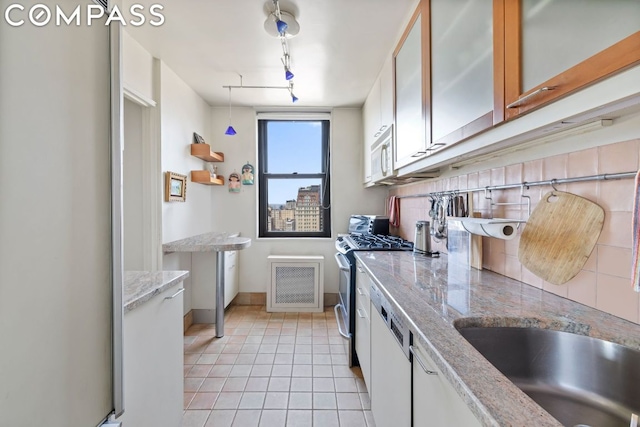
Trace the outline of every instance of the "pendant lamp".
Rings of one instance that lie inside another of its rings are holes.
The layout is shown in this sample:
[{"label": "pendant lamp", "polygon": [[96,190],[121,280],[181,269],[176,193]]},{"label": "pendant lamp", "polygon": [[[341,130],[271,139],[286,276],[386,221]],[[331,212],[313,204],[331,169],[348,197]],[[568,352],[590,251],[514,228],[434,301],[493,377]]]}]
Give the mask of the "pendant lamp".
[{"label": "pendant lamp", "polygon": [[236,131],[231,124],[231,87],[229,87],[229,95],[228,99],[229,109],[229,124],[225,132],[225,135],[229,135],[231,136],[236,135]]}]

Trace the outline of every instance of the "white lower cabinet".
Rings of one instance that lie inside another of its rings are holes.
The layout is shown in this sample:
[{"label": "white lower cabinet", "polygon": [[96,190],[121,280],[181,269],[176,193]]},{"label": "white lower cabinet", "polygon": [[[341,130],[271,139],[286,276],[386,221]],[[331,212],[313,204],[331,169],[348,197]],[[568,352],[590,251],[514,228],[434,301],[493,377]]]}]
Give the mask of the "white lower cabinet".
[{"label": "white lower cabinet", "polygon": [[238,294],[239,290],[239,286],[237,262],[238,257],[237,255],[237,251],[228,251],[224,253],[225,259],[225,273],[224,278],[225,290],[224,307],[226,308]]},{"label": "white lower cabinet", "polygon": [[124,315],[124,399],[125,413],[117,419],[123,423],[123,427],[154,426],[179,427],[181,423],[183,410],[183,297],[181,293],[172,298],[183,286],[180,282]]},{"label": "white lower cabinet", "polygon": [[437,368],[435,364],[418,343],[413,343],[413,364],[412,368],[413,378],[413,427],[420,427],[459,426],[471,427],[482,426],[463,400],[453,387]]},{"label": "white lower cabinet", "polygon": [[374,419],[377,426],[411,427],[411,365],[395,338],[382,319],[375,307],[371,305],[370,309],[371,341],[371,387],[369,391],[371,400],[371,408]]}]

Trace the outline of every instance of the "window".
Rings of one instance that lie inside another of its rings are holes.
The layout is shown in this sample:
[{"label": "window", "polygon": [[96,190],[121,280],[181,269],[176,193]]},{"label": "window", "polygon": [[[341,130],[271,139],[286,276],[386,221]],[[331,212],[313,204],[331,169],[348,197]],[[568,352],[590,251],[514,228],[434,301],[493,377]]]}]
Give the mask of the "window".
[{"label": "window", "polygon": [[329,143],[329,120],[262,120],[258,121],[259,159],[258,171],[259,193],[259,237],[331,237],[330,208]]}]

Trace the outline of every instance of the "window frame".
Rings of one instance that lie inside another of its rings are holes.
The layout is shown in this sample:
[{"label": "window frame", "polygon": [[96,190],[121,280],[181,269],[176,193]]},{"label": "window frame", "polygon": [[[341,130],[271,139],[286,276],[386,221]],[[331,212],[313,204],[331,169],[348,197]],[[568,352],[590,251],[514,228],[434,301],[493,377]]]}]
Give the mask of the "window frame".
[{"label": "window frame", "polygon": [[[330,120],[326,118],[315,118],[302,116],[298,118],[258,118],[258,205],[258,238],[326,238],[331,237],[331,191],[330,134]],[[320,179],[324,188],[320,211],[320,219],[323,225],[323,230],[316,232],[284,231],[269,231],[267,226],[268,208],[268,183],[270,179]],[[268,158],[267,154],[268,140],[268,122],[320,122],[322,130],[321,151],[322,158],[321,162],[323,170],[319,173],[268,173]]]}]

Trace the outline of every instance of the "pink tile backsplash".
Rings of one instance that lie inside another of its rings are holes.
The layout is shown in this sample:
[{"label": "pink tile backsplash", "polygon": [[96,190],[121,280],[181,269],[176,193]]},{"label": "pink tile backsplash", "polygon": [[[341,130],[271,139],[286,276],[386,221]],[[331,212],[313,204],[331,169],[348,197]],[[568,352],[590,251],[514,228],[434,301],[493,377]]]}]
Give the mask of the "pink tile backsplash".
[{"label": "pink tile backsplash", "polygon": [[632,290],[629,280],[603,274],[597,274],[597,285],[596,308],[631,321],[638,322],[639,299],[638,294]]},{"label": "pink tile backsplash", "polygon": [[626,172],[638,169],[639,145],[638,139],[599,147],[598,146],[599,168],[598,173],[602,174],[607,173]]},{"label": "pink tile backsplash", "polygon": [[599,245],[597,248],[598,254],[597,271],[600,273],[627,279],[631,279],[631,249],[622,248],[610,246]]},{"label": "pink tile backsplash", "polygon": [[[579,273],[566,284],[558,286],[546,282],[521,265],[517,257],[521,227],[515,239],[508,241],[483,237],[483,268],[496,272],[561,296],[640,324],[640,295],[632,290],[630,282],[631,258],[631,228],[633,197],[633,180],[599,181],[595,181],[557,185],[558,189],[584,197],[602,206],[605,211],[605,222],[596,247]],[[392,188],[390,194],[404,195],[419,194],[452,189],[478,188],[487,186],[591,175],[634,171],[638,169],[640,156],[640,140],[633,140],[609,145],[481,171],[446,179],[426,181],[399,188]],[[412,241],[415,221],[428,219],[429,202],[427,198],[401,199],[402,224],[397,233]],[[509,206],[505,207],[494,207],[494,217],[527,218],[526,207]],[[492,191],[493,201],[514,202],[521,200],[520,190]],[[473,193],[474,211],[481,212],[483,217],[489,217],[490,207],[482,192]],[[531,210],[535,208],[541,197],[552,188],[548,186],[526,188],[524,194],[531,197]],[[444,245],[435,245],[441,250],[446,250]]]},{"label": "pink tile backsplash", "polygon": [[598,149],[596,148],[573,152],[568,154],[568,177],[575,177],[595,175],[598,174]]},{"label": "pink tile backsplash", "polygon": [[596,273],[591,271],[587,271],[583,269],[578,275],[569,281],[566,285],[568,292],[568,298],[580,303],[593,307],[595,307],[596,303],[597,288]]}]

